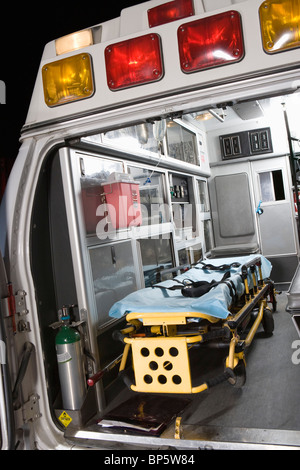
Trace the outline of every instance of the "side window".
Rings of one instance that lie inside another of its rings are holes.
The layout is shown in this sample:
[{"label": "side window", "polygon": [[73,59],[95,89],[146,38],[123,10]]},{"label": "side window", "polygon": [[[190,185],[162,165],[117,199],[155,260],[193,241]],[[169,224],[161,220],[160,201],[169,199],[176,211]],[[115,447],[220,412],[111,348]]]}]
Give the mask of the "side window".
[{"label": "side window", "polygon": [[284,184],[283,181],[282,170],[273,170],[275,171],[270,171],[259,173],[259,177],[261,197],[262,202],[270,202],[284,200],[285,198]]}]

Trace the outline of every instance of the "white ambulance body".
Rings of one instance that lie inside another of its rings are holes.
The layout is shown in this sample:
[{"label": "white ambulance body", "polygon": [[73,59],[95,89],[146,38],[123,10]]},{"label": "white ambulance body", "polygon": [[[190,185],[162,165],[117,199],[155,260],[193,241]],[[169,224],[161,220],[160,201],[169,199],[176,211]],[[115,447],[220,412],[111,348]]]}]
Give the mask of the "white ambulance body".
[{"label": "white ambulance body", "polygon": [[[1,362],[2,374],[0,385],[1,444],[3,449],[70,449],[74,448],[123,449],[242,449],[297,448],[300,444],[300,423],[274,425],[272,420],[279,407],[264,395],[264,383],[257,384],[262,405],[252,404],[262,419],[252,426],[248,423],[249,411],[240,421],[232,414],[226,423],[210,422],[206,415],[194,416],[183,429],[180,440],[169,430],[157,437],[121,433],[114,430],[102,432],[90,421],[125,395],[117,373],[122,346],[111,335],[125,324],[109,316],[111,306],[131,292],[152,285],[160,271],[195,262],[202,258],[261,253],[273,264],[272,278],[280,290],[287,291],[297,269],[299,250],[297,204],[294,200],[293,189],[297,183],[297,157],[300,135],[297,119],[300,102],[299,0],[152,0],[123,10],[118,18],[50,42],[45,47],[26,121],[21,134],[21,145],[1,206]],[[95,386],[88,388],[83,410],[75,412],[62,407],[55,346],[56,328],[63,306],[70,310],[81,334],[84,350],[82,358],[88,378],[100,371],[105,372]],[[281,394],[284,412],[299,418],[299,407],[295,409],[299,372],[292,358],[296,330],[292,327],[284,349],[291,369],[285,377],[282,366],[276,382],[286,383],[287,395]],[[277,374],[275,366],[282,351],[271,348],[260,361],[269,363],[263,377],[269,382]],[[121,196],[130,187],[125,207],[121,208],[113,195]],[[103,194],[107,203],[103,212]],[[255,366],[251,379],[255,384]],[[227,407],[240,408],[232,403]]]}]

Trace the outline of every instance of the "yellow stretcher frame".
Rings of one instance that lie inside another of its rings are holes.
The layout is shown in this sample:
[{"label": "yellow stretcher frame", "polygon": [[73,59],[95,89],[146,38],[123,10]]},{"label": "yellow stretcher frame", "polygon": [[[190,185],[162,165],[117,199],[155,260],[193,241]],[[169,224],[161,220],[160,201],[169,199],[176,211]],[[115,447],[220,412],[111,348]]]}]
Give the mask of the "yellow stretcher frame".
[{"label": "yellow stretcher frame", "polygon": [[[267,304],[267,298],[269,294],[274,307],[275,297],[274,286],[272,280],[262,281],[260,263],[256,260],[257,264],[252,264],[243,269],[243,278],[245,290],[243,304],[234,314],[234,306],[229,316],[223,321],[217,318],[206,314],[191,312],[158,312],[138,313],[132,312],[125,317],[129,325],[121,331],[125,345],[119,372],[124,374],[130,349],[132,353],[132,364],[136,383],[131,383],[130,387],[133,391],[147,393],[167,393],[192,394],[199,393],[225,380],[235,385],[237,380],[236,371],[238,366],[246,369],[245,350],[252,342],[259,326],[262,322],[265,314],[272,311]],[[219,330],[220,337],[226,337],[228,344],[228,355],[225,362],[225,370],[223,374],[196,386],[192,385],[191,371],[188,351],[196,343],[200,344],[212,339],[218,338],[218,332],[211,336],[205,328],[186,335],[177,334],[177,327],[187,324],[188,317],[206,319],[210,324],[221,323]],[[245,339],[240,339],[239,331],[255,307],[258,307],[258,313]],[[249,289],[248,277],[249,271],[250,267],[252,278],[252,288]],[[147,326],[152,336],[139,332],[144,330]],[[254,265],[258,266],[259,275],[258,279]]]}]

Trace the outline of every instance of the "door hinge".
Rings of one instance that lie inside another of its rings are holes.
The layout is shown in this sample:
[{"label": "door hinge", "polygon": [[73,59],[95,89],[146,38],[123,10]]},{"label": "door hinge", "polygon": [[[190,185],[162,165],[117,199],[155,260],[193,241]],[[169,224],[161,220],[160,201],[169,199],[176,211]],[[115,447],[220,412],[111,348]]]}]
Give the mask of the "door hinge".
[{"label": "door hinge", "polygon": [[28,401],[27,402],[23,404],[22,409],[23,419],[24,423],[33,422],[39,418],[41,417],[41,415],[39,407],[39,400],[40,398],[38,394],[35,393],[30,396]]},{"label": "door hinge", "polygon": [[[14,294],[12,290],[11,282],[8,286],[8,297],[1,299],[2,308],[4,313],[4,318],[10,318],[12,323],[13,332],[16,333],[18,330],[19,332],[26,331],[30,331],[30,326],[29,322],[25,321],[24,316],[29,313],[26,303],[26,292],[23,290],[19,290]],[[15,317],[18,315],[18,318]]]},{"label": "door hinge", "polygon": [[28,331],[30,331],[30,323],[27,321],[25,321],[24,316],[30,312],[27,308],[26,301],[26,293],[24,290],[20,290],[15,294],[15,298],[16,312],[18,316],[17,328],[19,332]]}]

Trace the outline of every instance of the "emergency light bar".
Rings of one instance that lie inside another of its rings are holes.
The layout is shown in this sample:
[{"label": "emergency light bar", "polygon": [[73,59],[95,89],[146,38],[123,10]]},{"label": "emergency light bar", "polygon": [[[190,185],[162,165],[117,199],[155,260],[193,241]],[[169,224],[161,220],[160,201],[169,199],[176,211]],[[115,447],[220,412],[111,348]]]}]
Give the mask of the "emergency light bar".
[{"label": "emergency light bar", "polygon": [[53,62],[46,65],[42,68],[42,76],[43,82],[45,103],[50,107],[56,106],[62,104],[75,101],[92,96],[94,92],[93,76],[92,69],[92,63],[90,55],[85,53],[76,55]]},{"label": "emergency light bar", "polygon": [[299,29],[300,17],[300,0],[281,0],[279,3],[278,0],[268,0],[261,4],[259,11],[261,27],[263,47],[266,53],[274,53],[295,48],[300,46],[300,33]]},{"label": "emergency light bar", "polygon": [[185,72],[194,72],[231,63],[240,61],[244,55],[243,37],[240,14],[236,11],[230,11],[215,15],[181,25],[178,29],[178,41],[181,69]]},{"label": "emergency light bar", "polygon": [[194,14],[193,0],[173,0],[167,3],[162,4],[148,10],[148,18],[149,28],[157,26],[177,20],[190,16]]},{"label": "emergency light bar", "polygon": [[117,90],[137,85],[154,82],[160,80],[163,75],[163,66],[160,39],[159,35],[155,34],[146,35],[123,41],[106,47],[105,52],[105,56],[107,80],[108,85],[111,90]]},{"label": "emergency light bar", "polygon": [[[192,21],[179,26],[177,33],[180,67],[184,73],[196,72],[228,64],[233,64],[243,59],[244,51],[242,24],[239,12],[231,10],[225,12]],[[112,92],[139,85],[156,82],[164,76],[163,60],[160,36],[155,32],[106,46],[104,53],[106,69],[107,85]],[[94,87],[91,55],[83,53],[44,65],[42,72],[45,103],[51,107],[91,97],[94,93]],[[292,49],[300,46],[300,33],[299,29],[300,13],[300,0],[267,0],[260,5],[259,14],[264,52],[271,53]],[[148,10],[149,28],[190,16],[194,14],[193,0],[173,0]],[[55,43],[57,56],[101,41],[95,37],[97,27],[84,30],[57,39]]]}]

